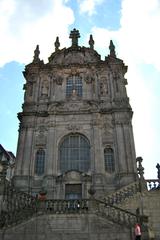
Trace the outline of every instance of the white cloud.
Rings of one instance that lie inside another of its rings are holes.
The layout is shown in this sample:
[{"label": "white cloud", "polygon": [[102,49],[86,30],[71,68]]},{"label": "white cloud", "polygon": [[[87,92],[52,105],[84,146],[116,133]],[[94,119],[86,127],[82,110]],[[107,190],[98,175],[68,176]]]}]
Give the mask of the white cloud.
[{"label": "white cloud", "polygon": [[102,4],[104,0],[78,0],[78,1],[80,5],[80,12],[82,13],[86,13],[90,16],[94,14],[95,12],[96,14],[96,6]]},{"label": "white cloud", "polygon": [[[157,98],[155,99],[154,90],[150,86],[147,74],[144,75],[145,69],[150,66],[156,71],[160,71],[160,63],[159,59],[160,53],[160,38],[158,31],[160,24],[160,0],[122,0],[121,19],[121,26],[119,30],[115,31],[110,31],[106,29],[94,27],[92,31],[95,42],[96,48],[107,55],[108,55],[108,50],[109,40],[112,38],[116,46],[116,50],[119,58],[123,59],[125,63],[129,66],[128,72],[126,76],[128,79],[129,84],[127,88],[128,90],[128,95],[130,98],[132,107],[135,113],[133,119],[135,139],[136,149],[137,155],[141,155],[144,159],[144,165],[146,169],[146,176],[155,175],[156,169],[155,170],[156,161],[160,160],[156,157],[160,155],[160,147],[158,141],[158,135],[157,137],[159,127],[156,126],[154,117],[157,116],[157,109],[154,108],[155,104],[155,100],[160,100]],[[160,85],[153,79],[151,79],[153,84]],[[144,69],[141,69],[142,65]]]},{"label": "white cloud", "polygon": [[36,43],[40,45],[41,56],[46,60],[51,53],[54,49],[54,43],[56,36],[60,37],[61,46],[66,45],[66,40],[68,37],[68,26],[74,22],[74,18],[73,11],[69,7],[65,6],[63,0],[34,0],[36,1],[28,0],[29,1],[21,0],[1,0],[0,5],[0,37],[1,41],[0,50],[1,54],[0,63],[1,66],[7,62],[15,60],[16,61],[26,63],[32,61],[33,53]]},{"label": "white cloud", "polygon": [[133,0],[135,1],[129,0],[123,0],[122,5],[122,9],[121,28],[119,32],[120,53],[122,53],[125,57],[129,58],[138,63],[142,63],[153,64],[156,68],[160,70],[160,63],[159,59],[160,51],[160,44],[159,46],[160,39],[160,35],[156,33],[159,28],[160,24],[160,0]]}]

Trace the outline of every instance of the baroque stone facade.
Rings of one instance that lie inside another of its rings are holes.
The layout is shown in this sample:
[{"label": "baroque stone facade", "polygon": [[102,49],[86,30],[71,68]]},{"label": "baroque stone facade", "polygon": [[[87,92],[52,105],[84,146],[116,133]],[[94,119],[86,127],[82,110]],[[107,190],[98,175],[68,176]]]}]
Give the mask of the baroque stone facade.
[{"label": "baroque stone facade", "polygon": [[0,176],[0,240],[10,240],[15,239],[19,240],[44,239],[68,240],[72,239],[85,240],[104,240],[108,239],[115,240],[121,239],[128,240],[134,239],[134,225],[140,222],[143,240],[160,240],[160,165],[157,163],[158,179],[145,180],[141,157],[136,158],[132,125],[132,111],[127,94],[125,74],[127,69],[122,60],[117,58],[112,40],[109,46],[109,54],[103,61],[100,56],[94,49],[94,40],[90,34],[89,47],[82,47],[78,45],[79,30],[73,29],[70,34],[71,44],[69,48],[60,49],[59,37],[56,38],[54,51],[46,64],[39,58],[39,45],[35,48],[33,62],[25,67],[24,76],[26,80],[24,87],[25,91],[23,109],[18,115],[20,122],[16,162],[13,180],[9,183],[4,178],[6,170],[5,166],[2,166],[3,170]]},{"label": "baroque stone facade", "polygon": [[[49,62],[45,64],[39,58],[39,45],[35,50],[33,62],[26,66],[24,73],[26,83],[24,86],[25,94],[23,107],[23,111],[18,114],[20,122],[19,136],[16,167],[14,181],[16,186],[23,190],[29,190],[36,194],[42,188],[47,189],[47,196],[54,198],[65,198],[65,188],[66,184],[82,184],[82,197],[88,197],[88,190],[92,184],[96,191],[97,196],[104,195],[136,180],[137,176],[135,151],[131,120],[132,118],[132,111],[126,91],[126,87],[127,81],[124,76],[127,71],[127,68],[122,61],[116,57],[115,49],[111,40],[110,45],[110,53],[103,61],[100,56],[94,49],[94,42],[91,34],[88,47],[82,47],[78,45],[78,39],[80,35],[77,29],[72,30],[70,36],[72,42],[71,47],[67,48],[59,49],[59,39],[57,38],[55,44],[55,50],[49,58]],[[69,159],[63,160],[67,171],[62,171],[60,164],[62,156],[60,152],[64,139],[71,137],[74,140],[84,138],[88,143],[89,148],[88,159],[82,156],[77,156],[85,154],[79,145],[64,150],[68,158],[74,158],[74,151],[76,155],[74,160],[78,162],[76,166]],[[36,155],[38,150],[44,150],[44,170],[42,174],[36,173]],[[84,159],[88,160],[89,167],[84,171],[81,165],[85,164]],[[69,178],[68,171],[72,171],[71,175],[75,176],[72,181]],[[105,164],[110,164],[113,169],[108,171]],[[83,175],[89,176],[83,181]],[[107,152],[109,148],[110,150],[110,156]],[[110,161],[109,163],[105,163],[105,161]]]}]

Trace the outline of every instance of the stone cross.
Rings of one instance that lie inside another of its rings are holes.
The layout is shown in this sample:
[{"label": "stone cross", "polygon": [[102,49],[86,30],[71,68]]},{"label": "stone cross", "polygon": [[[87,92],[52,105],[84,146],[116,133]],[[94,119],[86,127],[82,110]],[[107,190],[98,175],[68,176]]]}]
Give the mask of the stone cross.
[{"label": "stone cross", "polygon": [[79,31],[74,28],[71,32],[69,38],[73,39],[72,40],[72,47],[77,47],[78,45],[78,38],[80,38],[80,36]]}]

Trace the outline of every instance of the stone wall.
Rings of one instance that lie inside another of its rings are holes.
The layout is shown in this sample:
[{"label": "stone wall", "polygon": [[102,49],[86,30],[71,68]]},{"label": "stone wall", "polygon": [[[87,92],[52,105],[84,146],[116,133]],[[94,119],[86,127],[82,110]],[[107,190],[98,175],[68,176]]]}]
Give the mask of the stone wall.
[{"label": "stone wall", "polygon": [[0,239],[3,240],[14,240],[12,239],[19,240],[52,240],[50,239],[59,240],[107,240],[105,239],[116,240],[120,239],[127,240],[132,240],[132,235],[133,229],[128,229],[122,226],[115,224],[104,218],[97,216],[94,214],[72,214],[68,215],[62,214],[60,215],[56,214],[54,215],[49,215],[37,216],[28,221],[24,223],[6,230],[0,232]]}]

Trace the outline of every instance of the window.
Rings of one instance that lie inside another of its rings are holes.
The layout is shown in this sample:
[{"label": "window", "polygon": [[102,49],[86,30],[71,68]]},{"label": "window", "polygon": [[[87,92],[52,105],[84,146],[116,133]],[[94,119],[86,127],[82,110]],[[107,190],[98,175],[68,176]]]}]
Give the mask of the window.
[{"label": "window", "polygon": [[82,79],[78,76],[75,76],[68,78],[66,84],[66,95],[67,97],[72,96],[75,94],[77,96],[81,97],[82,95]]},{"label": "window", "polygon": [[65,199],[69,200],[72,199],[81,199],[82,197],[82,185],[80,184],[66,184],[65,187]]},{"label": "window", "polygon": [[111,148],[108,148],[104,149],[104,156],[105,166],[105,170],[110,173],[114,172],[115,171],[115,167],[114,156],[113,149]]},{"label": "window", "polygon": [[71,170],[76,170],[84,172],[86,172],[89,170],[90,164],[90,145],[87,138],[82,135],[78,134],[72,134],[70,135],[65,137],[62,143],[61,143],[59,151],[60,151],[60,168],[61,172],[65,172]]},{"label": "window", "polygon": [[44,170],[45,158],[45,151],[43,149],[39,149],[36,154],[35,165],[35,173],[40,176],[40,175],[44,174]]}]

